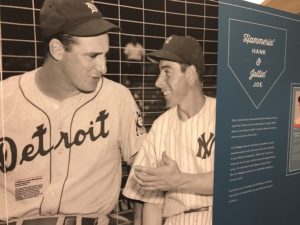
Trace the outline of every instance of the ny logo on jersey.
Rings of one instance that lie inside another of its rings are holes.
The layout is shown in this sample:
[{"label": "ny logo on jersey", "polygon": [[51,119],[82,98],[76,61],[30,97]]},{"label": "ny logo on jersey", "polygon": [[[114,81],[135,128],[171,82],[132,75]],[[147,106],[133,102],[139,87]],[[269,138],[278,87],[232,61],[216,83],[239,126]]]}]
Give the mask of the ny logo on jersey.
[{"label": "ny logo on jersey", "polygon": [[98,11],[97,7],[93,4],[89,2],[87,2],[83,4],[86,4],[87,6],[91,11],[91,13],[98,12]]},{"label": "ny logo on jersey", "polygon": [[205,133],[203,133],[198,139],[199,148],[198,150],[197,157],[199,157],[203,159],[210,157],[213,145],[215,141],[215,137],[213,133],[210,133],[210,135],[207,141],[206,142]]}]

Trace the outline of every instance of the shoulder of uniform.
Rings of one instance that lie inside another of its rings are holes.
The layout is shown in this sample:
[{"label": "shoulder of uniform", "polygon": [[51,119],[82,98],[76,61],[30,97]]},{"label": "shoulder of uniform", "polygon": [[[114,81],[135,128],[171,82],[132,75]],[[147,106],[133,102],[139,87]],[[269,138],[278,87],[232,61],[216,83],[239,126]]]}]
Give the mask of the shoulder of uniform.
[{"label": "shoulder of uniform", "polygon": [[177,115],[177,107],[175,106],[173,107],[172,107],[164,112],[160,115],[154,120],[153,125],[158,125],[156,124],[164,123],[164,122],[166,118],[170,119],[172,117]]},{"label": "shoulder of uniform", "polygon": [[216,98],[215,97],[207,96],[205,94],[205,96],[207,100],[212,102],[216,102]]},{"label": "shoulder of uniform", "polygon": [[105,77],[103,79],[104,81],[104,85],[108,86],[109,88],[114,87],[112,88],[117,88],[117,90],[121,90],[127,92],[125,91],[129,91],[129,89],[125,86],[122,84],[109,79]]},{"label": "shoulder of uniform", "polygon": [[2,102],[5,116],[6,115],[8,115],[11,110],[17,105],[19,100],[20,100],[20,93],[19,83],[20,75],[16,75],[18,76],[14,76],[4,79],[6,80],[3,80],[1,85],[0,88],[0,97],[1,95],[0,101]]},{"label": "shoulder of uniform", "polygon": [[4,96],[8,96],[15,93],[15,92],[19,87],[19,80],[21,76],[22,75],[14,75],[16,76],[12,76],[3,80],[2,83],[1,88],[3,88],[3,92],[2,92]]},{"label": "shoulder of uniform", "polygon": [[208,96],[204,96],[206,97],[206,104],[211,107],[214,107],[215,109],[216,105],[216,98]]},{"label": "shoulder of uniform", "polygon": [[102,87],[109,96],[111,98],[115,100],[118,99],[129,99],[133,98],[133,96],[131,92],[127,87],[122,84],[118,83],[107,78],[104,78],[103,82],[104,82]]}]

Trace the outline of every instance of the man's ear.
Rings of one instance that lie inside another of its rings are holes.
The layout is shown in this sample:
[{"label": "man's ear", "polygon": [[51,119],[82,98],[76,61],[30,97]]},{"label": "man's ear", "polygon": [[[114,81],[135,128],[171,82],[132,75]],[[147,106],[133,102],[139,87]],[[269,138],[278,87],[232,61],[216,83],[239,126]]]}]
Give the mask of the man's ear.
[{"label": "man's ear", "polygon": [[198,76],[197,71],[194,65],[190,65],[187,69],[186,72],[188,76],[187,77],[188,81],[191,86],[193,86],[196,81],[198,80]]},{"label": "man's ear", "polygon": [[63,44],[57,39],[52,39],[51,41],[50,39],[49,46],[49,52],[50,54],[54,59],[58,61],[61,60],[64,54],[65,50]]}]

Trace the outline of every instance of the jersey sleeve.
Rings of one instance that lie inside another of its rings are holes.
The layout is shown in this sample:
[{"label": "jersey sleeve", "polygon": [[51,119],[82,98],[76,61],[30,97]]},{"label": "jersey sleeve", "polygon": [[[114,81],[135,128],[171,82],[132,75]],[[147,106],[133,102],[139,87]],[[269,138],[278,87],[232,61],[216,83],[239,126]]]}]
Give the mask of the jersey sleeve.
[{"label": "jersey sleeve", "polygon": [[162,204],[164,201],[164,193],[161,191],[147,191],[141,188],[136,181],[134,176],[134,170],[133,168],[137,165],[149,167],[157,167],[158,158],[157,158],[153,142],[154,140],[153,125],[147,137],[143,143],[143,145],[141,149],[138,153],[134,161],[132,168],[128,177],[127,182],[124,189],[123,190],[123,195],[131,199],[133,199],[156,204]]},{"label": "jersey sleeve", "polygon": [[146,130],[144,126],[142,115],[134,99],[129,90],[126,89],[123,100],[120,107],[120,116],[121,120],[120,127],[120,135],[119,144],[122,156],[124,161],[125,161],[129,164],[131,161],[133,156],[141,149],[142,143],[146,136]]}]

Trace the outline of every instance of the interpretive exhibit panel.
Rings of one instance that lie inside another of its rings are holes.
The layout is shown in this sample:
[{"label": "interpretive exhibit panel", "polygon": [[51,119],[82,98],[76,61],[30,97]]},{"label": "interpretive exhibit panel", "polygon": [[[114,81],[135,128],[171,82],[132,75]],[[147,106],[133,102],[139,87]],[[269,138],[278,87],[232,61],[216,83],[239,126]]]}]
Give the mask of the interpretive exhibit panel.
[{"label": "interpretive exhibit panel", "polygon": [[217,92],[217,111],[214,196],[213,225],[281,225],[285,224],[294,225],[299,225],[300,191],[300,123],[300,59],[299,55],[300,45],[300,17],[285,12],[238,0],[219,0],[219,26]]}]

